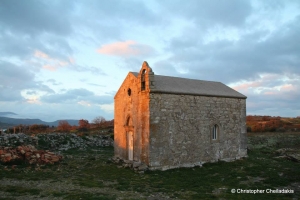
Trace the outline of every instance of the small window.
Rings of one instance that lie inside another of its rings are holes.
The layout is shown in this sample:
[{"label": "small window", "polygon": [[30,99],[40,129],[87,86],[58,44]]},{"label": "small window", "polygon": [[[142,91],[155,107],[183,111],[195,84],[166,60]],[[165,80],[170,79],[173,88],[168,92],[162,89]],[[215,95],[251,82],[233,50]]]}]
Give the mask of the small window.
[{"label": "small window", "polygon": [[212,136],[212,140],[217,140],[219,129],[218,125],[215,124],[213,127]]},{"label": "small window", "polygon": [[141,85],[141,90],[144,91],[145,89],[145,82],[142,82]]},{"label": "small window", "polygon": [[142,91],[145,90],[146,85],[145,84],[145,78],[146,70],[145,68],[142,72],[141,79],[141,89]]},{"label": "small window", "polygon": [[130,87],[127,91],[129,97],[130,95],[131,97],[131,91]]}]

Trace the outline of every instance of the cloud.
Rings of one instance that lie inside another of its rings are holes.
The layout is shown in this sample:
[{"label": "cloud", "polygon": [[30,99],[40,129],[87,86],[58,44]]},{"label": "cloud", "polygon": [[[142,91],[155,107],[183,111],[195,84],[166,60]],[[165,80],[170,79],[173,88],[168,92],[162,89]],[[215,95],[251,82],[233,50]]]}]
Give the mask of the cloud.
[{"label": "cloud", "polygon": [[[36,108],[35,114],[49,113],[49,109],[41,107],[46,104],[51,110],[59,109],[57,116],[67,114],[67,109],[72,110],[72,116],[79,116],[81,111],[86,117],[89,113],[104,112],[112,109],[113,95],[96,95],[97,91],[92,91],[93,86],[106,85],[102,92],[118,90],[117,86],[108,82],[122,79],[121,74],[128,70],[139,71],[142,61],[147,60],[156,74],[217,81],[232,85],[237,89],[248,96],[247,105],[250,112],[278,113],[284,107],[291,116],[300,107],[295,104],[299,90],[300,60],[299,54],[300,50],[300,14],[298,1],[245,1],[233,0],[229,2],[216,0],[208,1],[201,0],[179,1],[121,1],[117,0],[105,1],[90,0],[89,3],[69,0],[61,1],[33,1],[25,2],[14,0],[1,0],[0,5],[0,102],[1,106],[17,102],[24,107],[23,111],[29,113]],[[61,84],[67,82],[70,77],[79,80],[86,80],[85,84],[80,83],[70,86]],[[119,67],[117,73],[111,71]],[[18,109],[23,107],[14,104]],[[35,104],[39,100],[41,104]]]},{"label": "cloud", "polygon": [[56,71],[57,69],[57,67],[49,65],[45,65],[41,68],[51,71]]},{"label": "cloud", "polygon": [[[140,24],[144,24],[148,26],[158,23],[160,19],[150,7],[142,1],[121,1],[115,0],[107,1],[103,2],[103,1],[92,0],[88,4],[81,2],[76,2],[76,5],[82,9],[77,13],[80,14],[85,13],[91,17],[91,19],[95,19],[98,21],[103,22],[107,21],[106,24],[117,20],[117,21],[121,22],[126,21],[132,23]],[[123,25],[120,22],[117,26]]]},{"label": "cloud", "polygon": [[40,82],[35,80],[35,75],[30,69],[28,66],[20,66],[13,64],[9,62],[0,61],[0,67],[1,71],[0,76],[0,101],[25,101],[25,99],[22,95],[21,92],[25,90],[29,90],[42,91],[47,93],[51,93],[54,92],[52,89]]},{"label": "cloud", "polygon": [[47,54],[39,50],[35,50],[34,55],[35,59],[33,60],[41,64],[43,69],[45,69],[51,71],[55,71],[59,68],[68,66],[72,64],[71,61],[74,62],[74,61],[70,59],[71,60],[63,60],[56,58],[51,57]]},{"label": "cloud", "polygon": [[9,62],[1,61],[0,62],[0,67],[1,71],[0,76],[0,85],[2,85],[4,87],[12,88],[17,89],[19,88],[20,89],[22,88],[24,84],[28,84],[30,82],[34,79],[34,73],[30,71],[25,69],[21,66],[16,65]]},{"label": "cloud", "polygon": [[36,50],[34,54],[35,57],[40,58],[46,59],[50,60],[50,59],[49,55],[45,54],[45,53],[38,50]]},{"label": "cloud", "polygon": [[41,102],[57,104],[72,103],[83,105],[91,104],[105,104],[113,102],[113,96],[108,95],[102,96],[96,95],[92,92],[86,89],[80,88],[82,89],[69,89],[62,93],[58,93],[46,95],[40,98]]},{"label": "cloud", "polygon": [[25,100],[23,96],[21,95],[19,91],[12,90],[8,88],[6,88],[0,87],[0,102],[18,101],[22,101]]},{"label": "cloud", "polygon": [[61,85],[63,83],[58,82],[54,79],[48,79],[46,82],[50,83],[57,86],[57,85]]},{"label": "cloud", "polygon": [[78,102],[77,103],[83,106],[87,106],[90,107],[91,105],[88,101],[84,101],[82,100]]},{"label": "cloud", "polygon": [[235,83],[229,85],[238,91],[248,96],[247,101],[247,114],[277,115],[282,115],[282,110],[285,110],[285,116],[296,116],[300,109],[300,104],[297,102],[300,97],[300,75],[288,74],[265,74],[260,76],[256,79],[251,81],[247,81]]},{"label": "cloud", "polygon": [[[282,73],[286,72],[300,74],[300,59],[299,55],[300,49],[299,45],[300,41],[299,37],[297,37],[300,33],[300,15],[283,24],[269,35],[269,31],[259,30],[255,30],[256,26],[249,31],[239,33],[239,39],[235,41],[224,38],[213,40],[207,43],[200,37],[196,38],[193,34],[184,36],[182,35],[171,39],[167,49],[171,55],[167,59],[161,60],[154,64],[153,68],[157,63],[158,67],[154,70],[162,71],[162,63],[171,66],[179,72],[183,68],[187,73],[183,76],[199,79],[220,81],[228,84],[242,80],[248,80],[255,79],[259,74],[268,73]],[[199,26],[195,31],[202,32]]]},{"label": "cloud", "polygon": [[244,1],[234,0],[227,2],[228,1],[209,0],[211,1],[199,0],[190,0],[187,2],[183,2],[179,0],[172,1],[165,1],[161,2],[161,4],[171,17],[174,15],[177,17],[179,16],[186,19],[191,20],[198,24],[202,27],[203,26],[207,27],[209,26],[213,26],[217,24],[227,26],[239,26],[245,23],[246,19],[250,15],[252,11],[252,7],[250,1]]},{"label": "cloud", "polygon": [[71,70],[79,72],[90,72],[94,74],[105,75],[106,75],[101,69],[96,67],[90,66],[81,66],[77,64],[76,63],[74,58],[70,57],[69,58],[65,60],[57,58],[52,57],[49,55],[39,50],[35,50],[34,55],[34,57],[31,62],[34,63],[35,63],[36,66],[42,66],[42,70],[43,69],[54,72],[61,68],[66,67],[68,67],[69,70]]},{"label": "cloud", "polygon": [[107,86],[99,84],[93,83],[87,83],[88,85],[100,87],[105,87]]},{"label": "cloud", "polygon": [[38,93],[35,91],[26,91],[26,94],[29,95],[36,95]]},{"label": "cloud", "polygon": [[41,103],[38,98],[39,97],[33,97],[26,99],[26,102],[32,104],[41,104]]},{"label": "cloud", "polygon": [[[23,34],[27,34],[33,36],[40,33],[47,32],[66,35],[70,34],[72,28],[69,19],[69,12],[74,4],[69,1],[58,2],[42,1],[26,2],[15,0],[4,0],[0,2],[1,11],[0,14],[0,24],[7,27],[14,32],[19,32]],[[56,14],[59,13],[59,16]]]},{"label": "cloud", "polygon": [[97,51],[98,53],[103,54],[117,56],[125,57],[134,56],[139,56],[144,55],[142,56],[150,55],[154,53],[154,49],[151,47],[147,45],[141,44],[136,43],[138,42],[131,40],[127,40],[129,41],[111,43],[111,44],[102,45]]},{"label": "cloud", "polygon": [[72,70],[79,72],[89,72],[96,75],[96,74],[99,75],[103,75],[103,76],[107,75],[103,70],[98,67],[90,66],[73,65],[72,65],[70,68]]},{"label": "cloud", "polygon": [[101,109],[108,113],[113,113],[114,109],[114,104],[112,103],[110,104],[106,104],[100,105]]},{"label": "cloud", "polygon": [[18,111],[18,118],[31,118],[35,119],[38,118],[44,121],[48,121],[49,122],[61,119],[86,119],[91,122],[94,118],[98,116],[102,116],[109,120],[113,118],[113,113],[106,112],[105,110],[101,109],[99,105],[83,106],[79,104],[50,104],[52,103],[46,104],[31,104],[24,102],[25,103],[5,102],[7,103],[0,102],[0,108],[4,107],[8,110],[15,112]]}]

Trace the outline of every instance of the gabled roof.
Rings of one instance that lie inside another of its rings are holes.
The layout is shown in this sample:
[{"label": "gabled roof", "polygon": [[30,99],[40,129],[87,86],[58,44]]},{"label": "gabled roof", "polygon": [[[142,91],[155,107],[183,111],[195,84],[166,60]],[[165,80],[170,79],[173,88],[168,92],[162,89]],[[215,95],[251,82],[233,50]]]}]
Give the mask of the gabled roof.
[{"label": "gabled roof", "polygon": [[[154,75],[154,83],[155,89],[151,89],[149,93],[158,93],[181,94],[198,95],[203,96],[217,96],[221,97],[240,98],[244,99],[248,97],[240,93],[220,82],[207,81],[201,80],[183,78],[157,75]],[[138,77],[138,73],[134,72],[130,72],[134,74],[134,76]]]}]

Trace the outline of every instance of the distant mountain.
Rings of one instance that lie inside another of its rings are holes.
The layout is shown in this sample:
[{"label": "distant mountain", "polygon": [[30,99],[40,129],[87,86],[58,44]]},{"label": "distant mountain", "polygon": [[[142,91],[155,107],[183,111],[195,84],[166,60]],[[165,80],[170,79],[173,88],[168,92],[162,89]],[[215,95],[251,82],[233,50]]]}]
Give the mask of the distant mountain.
[{"label": "distant mountain", "polygon": [[14,115],[18,115],[16,113],[12,112],[0,112],[0,116]]},{"label": "distant mountain", "polygon": [[47,125],[52,126],[58,126],[59,122],[60,121],[67,121],[71,126],[76,125],[78,125],[79,120],[64,119],[63,120],[57,120],[53,122],[47,122],[46,121]]},{"label": "distant mountain", "polygon": [[[19,124],[25,125],[42,124],[52,126],[58,126],[59,121],[63,121],[61,120],[57,120],[53,122],[46,122],[39,119],[28,119],[14,118],[4,117],[0,117],[0,123],[2,128],[5,125],[9,126],[8,127],[12,125],[21,125]],[[78,121],[80,120],[64,120],[66,121],[71,125],[78,125]],[[5,128],[7,128],[6,126]]]}]

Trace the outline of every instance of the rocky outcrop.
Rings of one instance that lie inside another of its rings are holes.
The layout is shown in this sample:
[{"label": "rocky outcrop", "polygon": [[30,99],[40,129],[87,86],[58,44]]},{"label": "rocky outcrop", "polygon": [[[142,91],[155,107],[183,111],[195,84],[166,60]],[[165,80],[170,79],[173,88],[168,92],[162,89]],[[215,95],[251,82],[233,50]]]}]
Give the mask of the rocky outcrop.
[{"label": "rocky outcrop", "polygon": [[82,136],[77,136],[76,134],[62,133],[39,134],[35,136],[31,136],[21,133],[17,134],[0,134],[0,146],[13,147],[24,145],[31,145],[35,146],[40,149],[46,149],[56,151],[62,151],[75,148],[84,149],[88,147],[96,147],[109,146],[113,146],[113,140],[110,136],[104,135]]},{"label": "rocky outcrop", "polygon": [[29,145],[27,146],[18,146],[17,148],[7,147],[0,147],[0,161],[3,163],[19,163],[24,162],[30,164],[53,164],[58,162],[62,160],[63,157],[47,150],[38,150],[33,146]]}]

